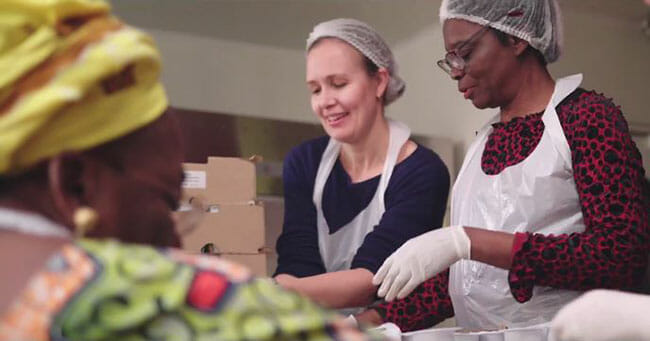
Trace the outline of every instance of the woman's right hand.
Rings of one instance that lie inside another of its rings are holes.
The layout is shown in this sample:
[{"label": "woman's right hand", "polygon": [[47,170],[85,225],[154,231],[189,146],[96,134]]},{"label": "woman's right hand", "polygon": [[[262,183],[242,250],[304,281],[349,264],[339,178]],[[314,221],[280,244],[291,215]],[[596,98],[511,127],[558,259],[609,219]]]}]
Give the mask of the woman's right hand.
[{"label": "woman's right hand", "polygon": [[286,289],[292,290],[296,289],[294,284],[295,284],[298,278],[294,276],[287,274],[279,274],[274,277],[275,282],[282,287]]},{"label": "woman's right hand", "polygon": [[378,326],[384,323],[383,319],[375,309],[370,308],[360,313],[353,315],[358,325]]},{"label": "woman's right hand", "polygon": [[410,239],[387,258],[374,276],[372,283],[379,286],[377,293],[378,297],[384,297],[389,302],[396,298],[401,299],[405,297],[415,289],[419,284],[445,270],[451,265],[461,259],[469,259],[471,247],[470,239],[462,226],[452,226],[433,230]]}]

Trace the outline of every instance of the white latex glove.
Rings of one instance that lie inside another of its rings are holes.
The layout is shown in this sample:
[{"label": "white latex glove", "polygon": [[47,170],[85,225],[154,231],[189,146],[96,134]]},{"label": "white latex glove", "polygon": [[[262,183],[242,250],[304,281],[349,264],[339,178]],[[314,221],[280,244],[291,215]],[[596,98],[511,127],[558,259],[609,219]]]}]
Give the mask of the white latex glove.
[{"label": "white latex glove", "polygon": [[560,310],[551,322],[550,335],[550,340],[561,341],[619,341],[650,340],[650,296],[609,290],[594,290],[583,295]]},{"label": "white latex glove", "polygon": [[396,297],[400,299],[404,298],[420,284],[444,270],[460,259],[469,259],[471,246],[469,238],[461,226],[451,226],[437,229],[423,234],[409,240],[387,258],[373,278],[373,285],[380,285],[377,295],[391,301]]}]

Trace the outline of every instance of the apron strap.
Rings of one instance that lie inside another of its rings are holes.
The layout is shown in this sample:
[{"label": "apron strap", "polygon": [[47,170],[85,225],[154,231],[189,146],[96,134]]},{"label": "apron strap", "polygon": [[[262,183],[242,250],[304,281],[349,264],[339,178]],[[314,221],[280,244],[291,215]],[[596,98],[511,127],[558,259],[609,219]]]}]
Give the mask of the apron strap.
[{"label": "apron strap", "polygon": [[[400,150],[410,137],[411,131],[405,124],[388,118],[389,134],[389,144],[379,183],[377,189],[382,206],[385,207],[384,200],[384,195],[392,174],[394,166],[396,165]],[[321,159],[315,181],[313,195],[313,201],[318,211],[322,206],[322,194],[327,180],[340,153],[341,143],[331,137]]]},{"label": "apron strap", "polygon": [[330,137],[328,144],[321,158],[315,179],[313,195],[313,201],[316,207],[317,211],[321,211],[322,203],[322,196],[325,184],[338,157],[341,147],[341,143]]},{"label": "apron strap", "polygon": [[565,166],[568,169],[572,169],[571,150],[556,112],[555,107],[559,104],[579,87],[583,78],[582,74],[571,75],[557,80],[554,92],[542,118],[545,128],[552,140],[556,150],[564,160]]},{"label": "apron strap", "polygon": [[386,190],[399,156],[401,149],[410,137],[411,131],[409,127],[402,123],[388,118],[389,130],[389,144],[380,180],[378,185],[377,192],[382,207],[385,209],[384,196]]}]

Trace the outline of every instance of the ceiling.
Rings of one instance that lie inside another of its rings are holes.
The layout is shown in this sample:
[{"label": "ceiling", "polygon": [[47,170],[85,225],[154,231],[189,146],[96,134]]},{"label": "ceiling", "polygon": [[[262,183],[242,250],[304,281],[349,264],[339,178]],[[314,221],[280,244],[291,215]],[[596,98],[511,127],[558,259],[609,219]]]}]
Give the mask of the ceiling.
[{"label": "ceiling", "polygon": [[[388,43],[392,45],[414,34],[437,21],[437,11],[441,0],[111,0],[115,12],[127,22],[140,27],[172,31],[227,40],[295,49],[302,49],[308,32],[318,22],[337,17],[352,17],[366,21],[380,31]],[[614,16],[623,20],[641,23],[646,10],[642,0],[560,0],[562,7],[566,10],[586,12],[596,15]]]}]

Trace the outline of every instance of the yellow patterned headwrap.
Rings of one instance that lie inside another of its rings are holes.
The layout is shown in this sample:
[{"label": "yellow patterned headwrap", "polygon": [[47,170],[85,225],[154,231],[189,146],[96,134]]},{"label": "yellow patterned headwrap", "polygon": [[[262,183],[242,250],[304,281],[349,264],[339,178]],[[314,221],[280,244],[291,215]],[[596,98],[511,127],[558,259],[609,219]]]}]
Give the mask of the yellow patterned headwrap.
[{"label": "yellow patterned headwrap", "polygon": [[159,81],[160,67],[160,56],[151,38],[142,32],[127,26],[111,15],[109,4],[99,0],[0,0],[0,174],[17,173],[40,161],[66,151],[84,150],[115,139],[146,125],[160,116],[167,107],[166,95]]}]

